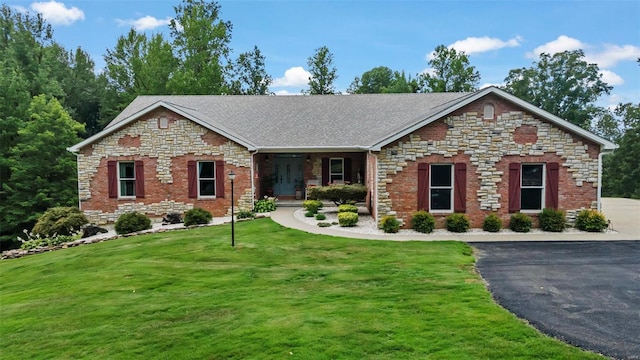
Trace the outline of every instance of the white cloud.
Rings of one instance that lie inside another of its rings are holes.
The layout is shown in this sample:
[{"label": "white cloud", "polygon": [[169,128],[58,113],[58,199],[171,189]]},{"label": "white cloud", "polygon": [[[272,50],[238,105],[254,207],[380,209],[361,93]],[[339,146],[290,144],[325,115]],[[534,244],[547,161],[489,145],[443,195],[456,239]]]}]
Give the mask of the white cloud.
[{"label": "white cloud", "polygon": [[479,88],[479,89],[483,89],[492,86],[497,87],[499,88],[504,86],[506,84],[504,83],[483,83]]},{"label": "white cloud", "polygon": [[[515,37],[506,41],[496,38],[491,38],[486,36],[484,37],[469,37],[463,40],[459,40],[449,45],[448,48],[452,48],[458,51],[463,51],[468,55],[475,53],[481,53],[501,49],[507,47],[516,47],[521,45],[522,37],[518,36]],[[435,57],[435,53],[433,51],[426,56],[426,60],[431,60]]]},{"label": "white cloud", "polygon": [[613,86],[620,85],[624,84],[624,79],[612,71],[608,70],[600,70],[600,74],[602,75],[602,80],[608,84]]},{"label": "white cloud", "polygon": [[585,54],[586,60],[590,63],[596,63],[601,68],[609,68],[614,66],[621,61],[636,61],[640,56],[640,47],[632,45],[625,45],[621,46],[609,44],[604,44],[604,50],[596,53],[591,53]]},{"label": "white cloud", "polygon": [[290,92],[287,90],[279,90],[274,92],[274,94],[277,96],[286,96],[301,95],[305,95],[301,92]]},{"label": "white cloud", "polygon": [[23,14],[28,12],[28,9],[22,6],[17,5],[13,5],[12,8],[16,10],[18,12]]},{"label": "white cloud", "polygon": [[308,84],[311,74],[302,67],[293,67],[286,70],[283,77],[274,79],[271,85],[273,87],[296,87],[305,86]]},{"label": "white cloud", "polygon": [[31,4],[30,8],[41,14],[45,20],[54,25],[70,25],[76,21],[86,19],[83,11],[76,7],[67,8],[63,3],[52,0],[47,2],[36,2]]},{"label": "white cloud", "polygon": [[571,51],[576,50],[583,49],[587,46],[579,40],[574,38],[569,37],[565,35],[560,35],[557,39],[537,47],[531,52],[526,54],[527,57],[532,58],[536,58],[542,53],[547,53],[553,55],[553,54],[565,51]]},{"label": "white cloud", "polygon": [[116,19],[116,20],[120,26],[128,25],[132,27],[137,31],[142,31],[154,29],[161,26],[165,26],[169,24],[171,20],[170,16],[164,19],[158,19],[154,17],[148,15],[137,19],[128,19],[124,20],[120,19]]}]

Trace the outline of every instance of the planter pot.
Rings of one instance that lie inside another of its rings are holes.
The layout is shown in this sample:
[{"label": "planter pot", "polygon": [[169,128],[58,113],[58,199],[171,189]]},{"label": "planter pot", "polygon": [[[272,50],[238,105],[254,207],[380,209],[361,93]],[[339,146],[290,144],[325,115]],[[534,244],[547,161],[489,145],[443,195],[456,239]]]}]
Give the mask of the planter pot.
[{"label": "planter pot", "polygon": [[295,199],[297,200],[301,200],[303,197],[302,190],[300,190],[296,189],[295,194]]}]

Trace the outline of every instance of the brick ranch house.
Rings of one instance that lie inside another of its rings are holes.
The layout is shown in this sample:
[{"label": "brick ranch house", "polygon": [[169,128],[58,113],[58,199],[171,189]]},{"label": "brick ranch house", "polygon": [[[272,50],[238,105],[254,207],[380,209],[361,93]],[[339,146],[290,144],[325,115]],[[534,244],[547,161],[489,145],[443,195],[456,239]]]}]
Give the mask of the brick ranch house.
[{"label": "brick ranch house", "polygon": [[494,211],[507,223],[511,213],[521,211],[534,215],[546,207],[564,210],[570,219],[579,209],[599,208],[602,155],[617,145],[494,87],[490,87],[471,93],[384,94],[332,96],[139,96],[99,133],[69,148],[77,157],[80,207],[90,221],[100,224],[114,221],[123,213],[135,211],[158,217],[170,212],[183,212],[194,207],[205,208],[218,217],[230,213],[230,170],[236,174],[235,189],[236,209],[251,209],[255,200],[272,190],[278,198],[294,198],[296,190],[311,180],[325,184],[333,182],[362,183],[368,188],[366,203],[376,220],[390,213],[408,224],[414,211],[425,209],[436,216],[438,226],[442,226],[447,215],[456,211],[467,214],[474,227],[480,227],[485,216]]}]

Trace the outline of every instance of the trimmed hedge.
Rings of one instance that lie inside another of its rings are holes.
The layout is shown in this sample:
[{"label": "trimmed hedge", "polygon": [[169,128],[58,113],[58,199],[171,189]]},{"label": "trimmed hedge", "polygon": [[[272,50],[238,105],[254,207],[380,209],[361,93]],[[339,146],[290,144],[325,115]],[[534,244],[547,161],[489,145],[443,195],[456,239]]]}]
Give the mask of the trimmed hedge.
[{"label": "trimmed hedge", "polygon": [[386,233],[397,233],[399,230],[400,226],[400,222],[396,217],[391,215],[387,215],[382,218],[380,222],[380,228]]},{"label": "trimmed hedge", "polygon": [[325,200],[332,201],[335,205],[354,203],[365,199],[367,192],[366,186],[359,184],[353,184],[351,185],[334,185],[315,187],[311,188],[308,195],[310,199],[319,200]]},{"label": "trimmed hedge", "polygon": [[349,212],[343,212],[338,214],[338,222],[341,227],[352,227],[356,225],[359,219],[359,218],[357,213]]},{"label": "trimmed hedge", "polygon": [[470,227],[470,222],[468,218],[465,214],[459,213],[454,213],[447,216],[445,220],[446,220],[446,226],[448,231],[459,233],[467,232]]},{"label": "trimmed hedge", "polygon": [[531,217],[523,213],[515,213],[511,215],[510,222],[510,229],[516,232],[525,233],[530,231],[532,227],[532,221]]},{"label": "trimmed hedge", "polygon": [[146,230],[151,228],[151,220],[145,215],[138,212],[131,212],[120,215],[117,220],[114,227],[117,234],[127,234],[140,231]]},{"label": "trimmed hedge", "polygon": [[540,227],[543,231],[556,232],[561,232],[565,229],[566,225],[566,219],[565,214],[563,211],[546,208],[539,214],[539,219]]},{"label": "trimmed hedge", "polygon": [[582,210],[577,215],[575,224],[578,229],[583,231],[594,232],[600,232],[608,227],[608,222],[603,214],[595,210]]},{"label": "trimmed hedge", "polygon": [[484,218],[483,225],[483,230],[489,232],[499,232],[502,227],[502,220],[495,213],[491,213]]},{"label": "trimmed hedge", "polygon": [[302,205],[304,209],[315,214],[320,209],[324,206],[323,205],[322,201],[318,200],[305,200]]},{"label": "trimmed hedge", "polygon": [[184,220],[184,226],[189,226],[203,224],[208,224],[212,219],[212,214],[208,211],[204,209],[200,208],[194,208],[189,210],[185,213]]},{"label": "trimmed hedge", "polygon": [[357,206],[349,204],[343,204],[338,206],[338,213],[349,212],[356,213],[356,214],[358,213],[358,209]]},{"label": "trimmed hedge", "polygon": [[435,226],[435,219],[433,215],[424,210],[421,210],[414,213],[411,220],[412,228],[416,231],[423,233],[431,233]]}]

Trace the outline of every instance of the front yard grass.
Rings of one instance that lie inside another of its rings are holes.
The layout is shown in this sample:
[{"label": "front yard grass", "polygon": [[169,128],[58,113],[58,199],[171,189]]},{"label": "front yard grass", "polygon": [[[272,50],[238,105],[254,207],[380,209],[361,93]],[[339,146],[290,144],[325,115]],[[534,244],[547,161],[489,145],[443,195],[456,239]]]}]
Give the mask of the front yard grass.
[{"label": "front yard grass", "polygon": [[101,243],[0,262],[0,358],[5,359],[128,359],[135,358],[184,359],[410,359],[421,358],[448,359],[577,359],[602,358],[542,335],[494,303],[474,268],[470,247],[460,242],[394,242],[358,240],[315,235],[281,227],[267,218],[236,224],[236,248],[230,247],[230,227],[226,225],[130,237]]}]

